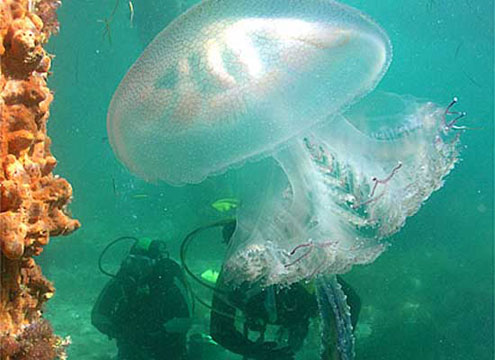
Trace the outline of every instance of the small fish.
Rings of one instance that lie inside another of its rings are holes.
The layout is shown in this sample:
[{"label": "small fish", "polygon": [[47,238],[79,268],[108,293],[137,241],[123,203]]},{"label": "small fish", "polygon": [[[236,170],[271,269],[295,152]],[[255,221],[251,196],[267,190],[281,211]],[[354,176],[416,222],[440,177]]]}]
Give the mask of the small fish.
[{"label": "small fish", "polygon": [[234,198],[223,198],[225,199],[221,199],[214,201],[211,205],[214,209],[220,212],[227,212],[233,209],[235,209],[240,205],[240,201],[238,199]]},{"label": "small fish", "polygon": [[462,49],[463,43],[461,40],[457,47],[455,51],[455,56],[453,57],[457,58],[459,54],[461,47]]},{"label": "small fish", "polygon": [[147,198],[150,196],[147,194],[135,194],[131,196],[133,197],[131,198],[138,199]]},{"label": "small fish", "polygon": [[130,26],[132,29],[133,25],[134,11],[134,7],[132,1],[129,1],[128,4],[130,12]]},{"label": "small fish", "polygon": [[214,270],[208,269],[201,274],[201,278],[202,278],[207,281],[212,283],[216,283],[218,279],[220,273]]}]

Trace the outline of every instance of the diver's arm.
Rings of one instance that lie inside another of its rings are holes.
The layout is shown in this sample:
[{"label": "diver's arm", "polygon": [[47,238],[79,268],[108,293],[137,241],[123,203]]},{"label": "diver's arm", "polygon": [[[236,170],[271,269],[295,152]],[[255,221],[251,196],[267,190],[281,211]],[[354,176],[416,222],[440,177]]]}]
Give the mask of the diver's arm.
[{"label": "diver's arm", "polygon": [[235,353],[248,356],[253,356],[252,352],[257,345],[241,334],[235,327],[235,323],[236,309],[225,302],[221,297],[221,295],[214,293],[212,304],[212,309],[210,323],[210,334],[214,340],[227,349]]},{"label": "diver's arm", "polygon": [[191,319],[187,301],[185,294],[186,290],[184,285],[182,290],[178,287],[183,284],[174,280],[174,283],[164,295],[165,299],[164,300],[169,313],[172,317],[162,325],[166,332],[171,333],[180,333],[185,334],[190,328],[192,324],[192,319]]},{"label": "diver's arm", "polygon": [[186,298],[184,297],[182,293],[176,286],[168,295],[174,297],[173,304],[172,306],[176,309],[174,312],[175,316],[164,324],[164,328],[167,332],[172,333],[187,333],[190,328],[192,324],[192,320],[190,316]]},{"label": "diver's arm", "polygon": [[111,337],[115,337],[117,333],[116,326],[113,317],[113,312],[115,308],[115,303],[119,300],[122,295],[122,291],[121,286],[118,280],[112,279],[105,286],[99,295],[93,307],[91,314],[91,322],[99,331]]},{"label": "diver's arm", "polygon": [[289,347],[278,347],[277,342],[267,342],[255,343],[236,330],[235,325],[235,319],[236,309],[224,302],[216,292],[213,297],[210,324],[210,334],[213,339],[229,351],[254,359],[261,360],[290,360],[294,359],[294,355],[292,351]]},{"label": "diver's arm", "polygon": [[187,333],[187,332],[190,328],[192,324],[192,322],[191,318],[186,317],[182,317],[182,318],[177,317],[167,321],[164,325],[164,329],[169,333]]},{"label": "diver's arm", "polygon": [[309,330],[309,318],[305,318],[301,319],[301,321],[295,324],[289,328],[289,346],[293,351],[297,351],[301,348]]}]

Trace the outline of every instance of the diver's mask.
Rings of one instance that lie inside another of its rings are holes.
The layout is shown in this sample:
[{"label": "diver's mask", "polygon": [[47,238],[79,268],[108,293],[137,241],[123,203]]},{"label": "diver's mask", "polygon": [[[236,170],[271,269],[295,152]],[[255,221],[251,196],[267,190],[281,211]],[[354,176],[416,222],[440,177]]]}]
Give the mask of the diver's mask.
[{"label": "diver's mask", "polygon": [[126,276],[131,277],[133,280],[138,281],[148,278],[151,274],[153,270],[156,260],[152,259],[148,256],[142,255],[129,254],[125,259],[121,266],[122,270]]},{"label": "diver's mask", "polygon": [[157,240],[152,240],[149,238],[144,237],[137,240],[131,249],[129,254],[123,262],[121,268],[124,274],[139,282],[149,277],[152,273],[155,266],[161,259],[168,258],[168,254],[165,242]]}]

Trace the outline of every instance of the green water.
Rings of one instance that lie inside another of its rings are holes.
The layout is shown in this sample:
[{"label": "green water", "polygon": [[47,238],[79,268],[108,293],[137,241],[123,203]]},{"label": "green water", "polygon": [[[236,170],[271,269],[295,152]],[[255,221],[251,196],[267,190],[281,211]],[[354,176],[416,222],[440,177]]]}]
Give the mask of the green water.
[{"label": "green water", "polygon": [[[373,264],[355,268],[345,276],[360,295],[363,305],[357,331],[356,360],[420,360],[424,359],[493,360],[493,148],[493,45],[493,2],[489,0],[349,0],[345,2],[369,14],[388,32],[394,47],[394,57],[391,68],[378,87],[387,91],[410,94],[446,105],[454,95],[459,97],[458,109],[468,111],[467,125],[477,129],[462,134],[462,160],[447,178],[445,186],[433,194],[420,210],[392,240],[393,246]],[[108,143],[106,131],[106,111],[113,92],[122,77],[156,33],[194,2],[174,0],[134,0],[134,17],[131,25],[128,1],[102,0],[66,0],[59,12],[61,32],[50,40],[49,50],[56,55],[49,83],[55,94],[48,131],[53,140],[52,150],[59,162],[56,172],[70,181],[74,189],[74,200],[69,210],[84,226],[70,237],[54,238],[39,259],[48,277],[55,282],[58,292],[48,305],[47,314],[59,335],[71,335],[73,343],[69,351],[70,359],[112,359],[116,352],[115,344],[90,325],[90,310],[99,292],[108,279],[98,271],[97,257],[108,242],[122,235],[147,236],[167,240],[172,257],[177,258],[181,240],[188,232],[221,217],[209,204],[217,199],[234,195],[226,180],[216,182],[208,180],[201,185],[175,188],[162,184],[148,184],[133,176],[117,162]],[[198,272],[211,268],[220,269],[224,248],[212,235],[191,250],[191,268]],[[125,246],[118,246],[107,256],[106,265],[115,271],[126,251]],[[196,328],[207,331],[208,311],[198,307]]]}]

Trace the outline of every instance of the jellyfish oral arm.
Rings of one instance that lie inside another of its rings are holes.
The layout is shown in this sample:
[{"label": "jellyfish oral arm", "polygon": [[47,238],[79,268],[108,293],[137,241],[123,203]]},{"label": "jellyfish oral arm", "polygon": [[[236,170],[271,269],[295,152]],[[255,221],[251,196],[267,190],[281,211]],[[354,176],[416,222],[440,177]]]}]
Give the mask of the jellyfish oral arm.
[{"label": "jellyfish oral arm", "polygon": [[[407,218],[417,212],[421,205],[432,193],[443,185],[443,180],[453,167],[458,157],[457,145],[459,138],[444,134],[444,109],[430,103],[411,103],[412,98],[400,98],[409,105],[405,113],[393,119],[400,121],[414,121],[414,127],[388,122],[391,136],[386,140],[378,140],[353,125],[352,115],[339,117],[327,125],[319,127],[302,138],[291,141],[290,145],[274,153],[274,157],[285,174],[289,187],[289,191],[281,191],[283,185],[278,186],[279,191],[266,199],[265,210],[250,233],[251,239],[229,256],[226,264],[234,281],[260,281],[265,284],[288,284],[322,274],[346,273],[353,265],[371,263],[389,246],[387,238],[403,226]],[[248,270],[255,258],[257,271],[240,273],[238,266]],[[257,254],[249,258],[248,253]]]},{"label": "jellyfish oral arm", "polygon": [[389,175],[384,179],[379,179],[375,177],[371,178],[374,183],[372,190],[370,194],[370,198],[372,198],[374,195],[378,184],[385,184],[390,181],[390,180],[398,170],[402,167],[402,163],[399,161],[398,165],[391,171],[390,175]]}]

